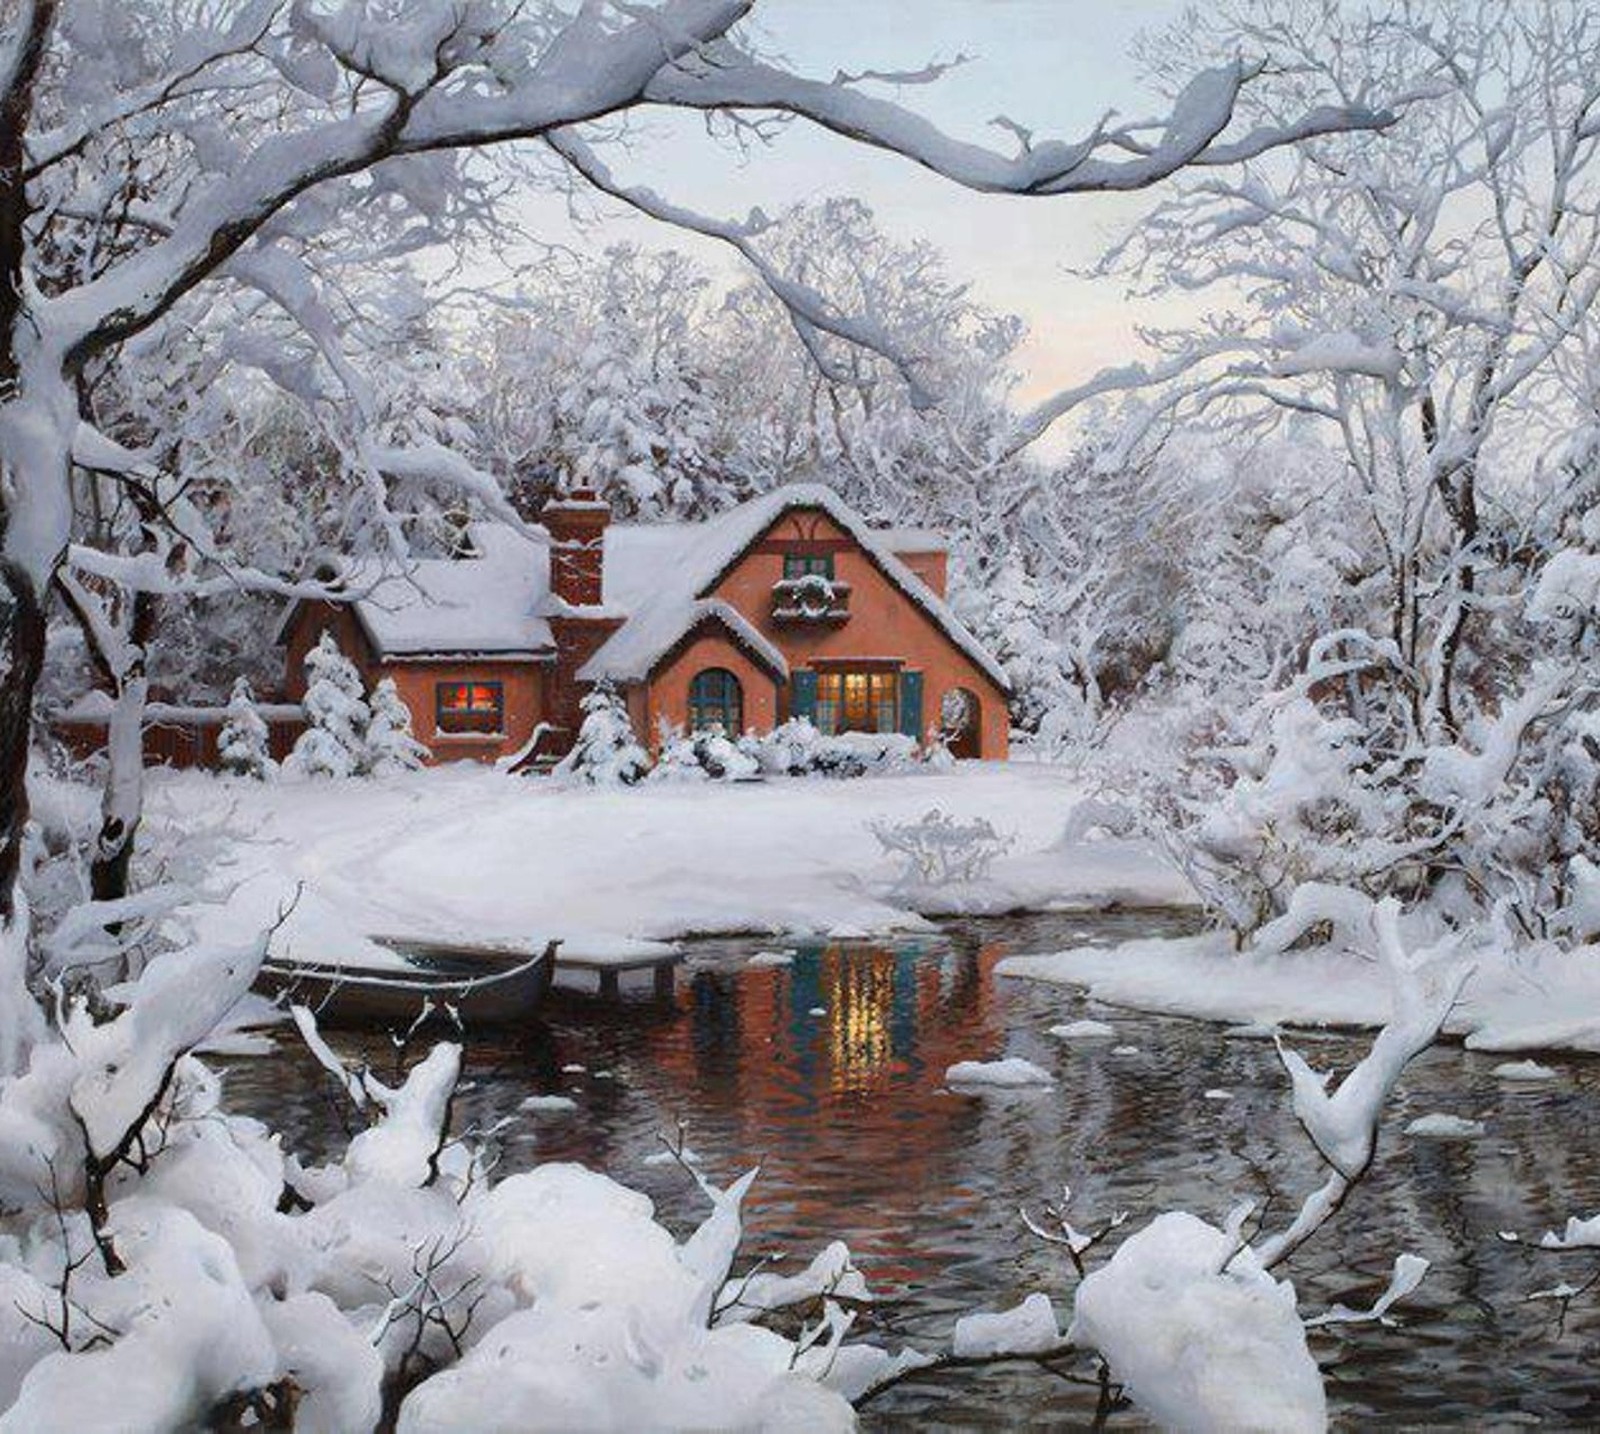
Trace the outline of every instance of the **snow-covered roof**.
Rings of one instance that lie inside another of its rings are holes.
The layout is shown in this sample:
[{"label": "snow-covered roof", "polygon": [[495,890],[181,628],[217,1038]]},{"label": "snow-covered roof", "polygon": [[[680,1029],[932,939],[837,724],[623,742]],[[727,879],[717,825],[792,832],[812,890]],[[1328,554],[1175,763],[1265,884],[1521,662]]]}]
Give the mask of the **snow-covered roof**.
[{"label": "snow-covered roof", "polygon": [[[896,543],[906,543],[899,551],[929,551],[943,542],[924,548],[925,530],[872,530],[828,486],[800,482],[779,488],[704,522],[690,525],[612,525],[605,534],[602,598],[605,604],[634,614],[596,653],[579,675],[586,680],[598,674],[621,680],[638,680],[649,674],[638,666],[644,654],[654,662],[707,613],[700,607],[733,564],[785,513],[797,509],[820,509],[847,532],[908,599],[920,607],[950,640],[1006,692],[1010,685],[1002,668],[940,598],[896,556]],[[743,617],[738,618],[752,635],[761,636]]]},{"label": "snow-covered roof", "polygon": [[897,554],[922,554],[948,551],[949,544],[945,535],[936,530],[922,527],[896,526],[883,528],[871,529],[878,541],[891,552]]},{"label": "snow-covered roof", "polygon": [[642,681],[685,636],[704,624],[722,625],[732,639],[778,679],[787,680],[789,670],[782,652],[732,605],[718,599],[698,599],[684,607],[665,603],[651,603],[620,628],[577,673],[580,680]]},{"label": "snow-covered roof", "polygon": [[[350,605],[380,656],[396,657],[432,654],[539,654],[554,649],[550,627],[541,614],[548,592],[549,547],[506,525],[482,522],[470,530],[477,557],[426,559],[413,563],[404,572],[381,578]],[[363,577],[358,569],[346,575],[347,586],[359,589]]]}]

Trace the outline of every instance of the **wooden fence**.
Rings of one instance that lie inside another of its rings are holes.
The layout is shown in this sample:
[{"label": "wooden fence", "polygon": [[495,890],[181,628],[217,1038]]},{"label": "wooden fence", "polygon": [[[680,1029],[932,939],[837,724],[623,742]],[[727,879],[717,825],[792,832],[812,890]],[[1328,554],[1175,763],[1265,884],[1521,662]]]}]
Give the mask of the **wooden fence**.
[{"label": "wooden fence", "polygon": [[[226,709],[152,703],[147,707],[143,732],[144,761],[147,766],[165,765],[177,768],[206,767],[218,766],[218,739],[226,718]],[[50,720],[50,728],[76,758],[83,760],[106,747],[108,716],[67,712]],[[306,724],[301,708],[295,704],[258,704],[257,710],[268,726],[268,753],[279,762],[287,756]]]}]

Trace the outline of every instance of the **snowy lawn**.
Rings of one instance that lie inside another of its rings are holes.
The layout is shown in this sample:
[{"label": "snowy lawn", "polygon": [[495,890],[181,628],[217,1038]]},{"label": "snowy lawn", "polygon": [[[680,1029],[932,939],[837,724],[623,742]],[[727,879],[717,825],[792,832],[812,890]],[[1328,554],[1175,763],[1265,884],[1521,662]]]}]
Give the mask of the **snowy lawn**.
[{"label": "snowy lawn", "polygon": [[[1234,952],[1229,934],[1217,931],[1188,938],[1140,940],[1113,947],[1086,947],[1045,955],[1008,957],[996,967],[998,974],[1034,978],[1082,989],[1109,1004],[1145,1011],[1249,1025],[1380,1027],[1391,1015],[1392,991],[1381,964],[1329,948],[1266,954]],[[1509,953],[1493,949],[1474,953],[1475,970],[1443,1028],[1471,1048],[1484,1051],[1569,1050],[1600,1052],[1600,956],[1594,949],[1565,952],[1550,944]]]},{"label": "snowy lawn", "polygon": [[[158,850],[187,832],[221,825],[228,858],[216,872],[224,906],[194,914],[198,925],[238,930],[266,925],[293,899],[294,911],[272,941],[274,955],[362,964],[391,959],[364,938],[375,936],[526,946],[559,936],[566,956],[621,958],[688,934],[754,931],[863,935],[917,926],[927,914],[1125,905],[1171,905],[1191,900],[1187,885],[1149,848],[1122,841],[1062,846],[1058,837],[1080,790],[1072,773],[1046,764],[973,764],[950,770],[844,780],[793,778],[751,783],[652,783],[632,788],[601,789],[507,776],[468,764],[366,780],[284,780],[266,784],[190,771],[152,773],[147,821]],[[959,819],[985,818],[1013,841],[982,879],[925,886],[905,883],[901,864],[886,855],[867,823],[914,821],[934,807]]]}]

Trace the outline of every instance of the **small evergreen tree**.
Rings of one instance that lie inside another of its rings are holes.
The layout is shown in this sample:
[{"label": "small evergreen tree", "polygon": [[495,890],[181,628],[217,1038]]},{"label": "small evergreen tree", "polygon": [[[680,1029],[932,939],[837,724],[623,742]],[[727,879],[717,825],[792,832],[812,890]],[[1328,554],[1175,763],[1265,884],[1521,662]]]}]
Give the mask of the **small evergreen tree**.
[{"label": "small evergreen tree", "polygon": [[306,657],[307,691],[301,703],[308,725],[296,743],[289,762],[295,770],[311,776],[349,777],[362,768],[371,713],[362,695],[362,683],[356,667],[340,649],[330,633],[324,632]]},{"label": "small evergreen tree", "polygon": [[623,785],[638,782],[649,768],[649,756],[637,740],[624,703],[609,683],[600,683],[581,702],[583,718],[574,747],[555,768],[557,775],[574,776],[595,785]]},{"label": "small evergreen tree", "polygon": [[370,717],[360,771],[365,774],[382,775],[398,771],[415,770],[424,764],[429,751],[413,737],[411,715],[392,678],[384,677],[376,686],[369,697]]},{"label": "small evergreen tree", "polygon": [[241,674],[234,682],[218,741],[218,758],[221,769],[237,776],[266,780],[274,768],[268,747],[269,729],[256,708],[251,687],[247,678]]}]

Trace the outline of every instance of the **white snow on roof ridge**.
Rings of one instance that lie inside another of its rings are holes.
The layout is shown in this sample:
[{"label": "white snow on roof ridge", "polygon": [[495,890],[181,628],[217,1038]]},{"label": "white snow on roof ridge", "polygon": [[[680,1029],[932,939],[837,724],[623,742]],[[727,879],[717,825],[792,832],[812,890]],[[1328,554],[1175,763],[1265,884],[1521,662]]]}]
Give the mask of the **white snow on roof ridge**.
[{"label": "white snow on roof ridge", "polygon": [[[523,654],[545,652],[554,646],[549,624],[540,615],[548,594],[548,547],[530,536],[498,522],[474,524],[470,531],[476,557],[417,559],[402,572],[379,578],[350,605],[380,656],[435,654]],[[360,581],[360,564],[347,571],[346,582]]]},{"label": "white snow on roof ridge", "polygon": [[885,527],[869,529],[883,545],[896,554],[917,554],[946,553],[949,549],[948,539],[941,531],[922,526],[893,525]]},{"label": "white snow on roof ridge", "polygon": [[[759,536],[788,511],[798,508],[821,508],[867,552],[905,596],[922,609],[948,639],[1006,693],[1011,687],[1005,672],[944,601],[897,556],[884,538],[895,530],[873,531],[831,488],[819,483],[794,483],[775,488],[705,522],[693,525],[617,525],[607,532],[603,595],[607,603],[633,608],[635,614],[593,657],[579,675],[584,681],[592,667],[620,680],[643,680],[648,671],[632,677],[638,652],[659,645],[661,630],[674,629],[662,653],[694,622],[693,604],[707,600],[716,583]],[[648,634],[633,631],[640,623],[648,625]]]},{"label": "white snow on roof ridge", "polygon": [[[874,558],[896,586],[934,621],[935,625],[1004,692],[1010,693],[1010,681],[1003,669],[942,599],[888,547],[879,533],[868,526],[832,489],[820,484],[795,484],[773,490],[766,498],[779,500],[771,512],[770,522],[792,507],[821,507]],[[721,569],[711,580],[721,576]]]},{"label": "white snow on roof ridge", "polygon": [[606,679],[627,682],[646,680],[657,664],[687,632],[703,621],[716,620],[726,625],[737,639],[753,651],[782,679],[787,680],[790,671],[783,653],[733,606],[722,599],[697,599],[686,605],[659,603],[638,614],[608,639],[578,672],[579,681],[591,682]]}]

